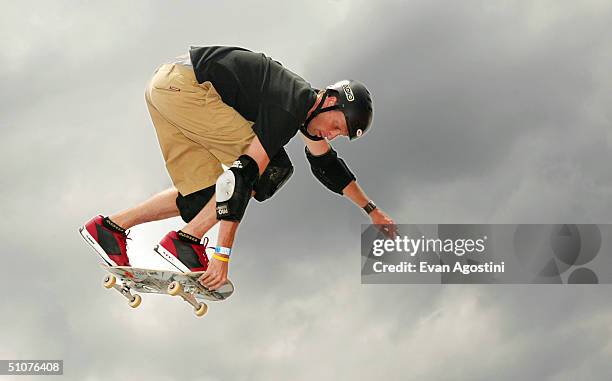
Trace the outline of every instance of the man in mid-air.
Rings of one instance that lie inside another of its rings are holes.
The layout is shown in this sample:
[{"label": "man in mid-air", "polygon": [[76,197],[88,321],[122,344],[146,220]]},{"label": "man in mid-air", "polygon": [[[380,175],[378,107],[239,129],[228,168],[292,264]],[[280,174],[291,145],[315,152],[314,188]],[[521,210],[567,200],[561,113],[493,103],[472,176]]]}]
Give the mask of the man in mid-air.
[{"label": "man in mid-air", "polygon": [[[210,47],[192,47],[188,54],[158,68],[146,89],[145,97],[166,165],[174,186],[133,207],[105,217],[99,215],[86,222],[80,230],[81,234],[108,265],[115,266],[130,266],[126,245],[126,230],[138,224],[179,216],[187,223],[181,230],[168,232],[154,250],[179,271],[205,271],[199,282],[214,290],[226,282],[235,234],[251,197],[261,202],[272,197],[293,173],[293,167],[284,147],[300,130],[305,146],[305,153],[315,177],[331,191],[347,197],[369,215],[373,224],[385,225],[386,234],[394,234],[393,221],[371,201],[357,183],[355,176],[329,143],[338,136],[346,136],[351,140],[359,138],[371,128],[373,115],[372,96],[362,83],[352,80],[340,81],[321,91],[315,90],[306,81],[266,55],[235,47],[214,46]],[[202,238],[219,220],[220,224],[217,246],[210,262],[205,252],[207,240],[202,244]],[[222,164],[230,167],[224,171]]]}]

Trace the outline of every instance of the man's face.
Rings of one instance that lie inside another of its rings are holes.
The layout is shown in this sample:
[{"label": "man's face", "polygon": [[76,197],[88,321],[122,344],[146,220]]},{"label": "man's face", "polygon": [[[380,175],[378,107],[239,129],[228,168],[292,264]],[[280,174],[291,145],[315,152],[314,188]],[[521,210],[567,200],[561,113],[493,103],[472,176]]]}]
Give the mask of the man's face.
[{"label": "man's face", "polygon": [[320,114],[313,118],[309,124],[307,130],[312,135],[325,138],[330,141],[339,136],[348,136],[348,130],[344,114],[338,110],[331,111],[327,111]]}]

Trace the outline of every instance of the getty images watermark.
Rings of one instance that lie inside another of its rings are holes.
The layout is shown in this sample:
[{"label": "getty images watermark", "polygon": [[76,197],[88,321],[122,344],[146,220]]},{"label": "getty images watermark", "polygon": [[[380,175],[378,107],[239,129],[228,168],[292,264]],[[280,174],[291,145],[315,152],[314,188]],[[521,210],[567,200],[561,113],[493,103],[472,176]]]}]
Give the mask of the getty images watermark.
[{"label": "getty images watermark", "polygon": [[612,283],[612,225],[578,225],[574,224],[526,225],[496,225],[446,224],[442,225],[398,225],[398,235],[393,238],[385,237],[375,225],[362,225],[361,243],[362,265],[362,283],[559,283],[579,283],[583,284]]}]

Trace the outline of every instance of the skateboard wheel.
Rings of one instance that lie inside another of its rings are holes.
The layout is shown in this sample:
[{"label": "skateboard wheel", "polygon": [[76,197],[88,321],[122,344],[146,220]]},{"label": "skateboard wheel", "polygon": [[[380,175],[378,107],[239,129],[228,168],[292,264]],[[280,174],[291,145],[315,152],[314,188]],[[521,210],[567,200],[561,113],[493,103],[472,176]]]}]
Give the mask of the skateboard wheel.
[{"label": "skateboard wheel", "polygon": [[170,283],[167,288],[167,291],[169,295],[175,296],[180,294],[182,290],[182,288],[181,284],[177,281],[174,281]]},{"label": "skateboard wheel", "polygon": [[196,316],[201,317],[205,315],[207,313],[208,307],[206,304],[202,303],[200,303],[199,308],[195,309],[195,311],[194,311]]},{"label": "skateboard wheel", "polygon": [[133,308],[137,308],[141,303],[142,299],[140,295],[138,294],[134,294],[133,299],[129,302],[129,306]]},{"label": "skateboard wheel", "polygon": [[103,285],[104,287],[109,289],[113,287],[116,283],[116,278],[114,275],[110,274],[108,274],[104,279]]}]

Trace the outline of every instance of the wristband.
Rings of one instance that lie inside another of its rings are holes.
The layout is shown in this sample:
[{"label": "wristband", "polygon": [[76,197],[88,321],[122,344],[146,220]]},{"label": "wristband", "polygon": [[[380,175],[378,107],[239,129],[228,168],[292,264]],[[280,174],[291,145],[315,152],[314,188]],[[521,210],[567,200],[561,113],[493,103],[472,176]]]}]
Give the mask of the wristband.
[{"label": "wristband", "polygon": [[377,208],[376,204],[371,200],[370,200],[367,205],[363,207],[363,209],[368,215],[374,210]]},{"label": "wristband", "polygon": [[229,262],[229,258],[223,257],[216,254],[215,255],[214,253],[212,257],[218,260],[225,262]]},{"label": "wristband", "polygon": [[223,254],[229,256],[231,255],[232,249],[227,247],[226,247],[219,246],[215,247],[215,253]]}]

